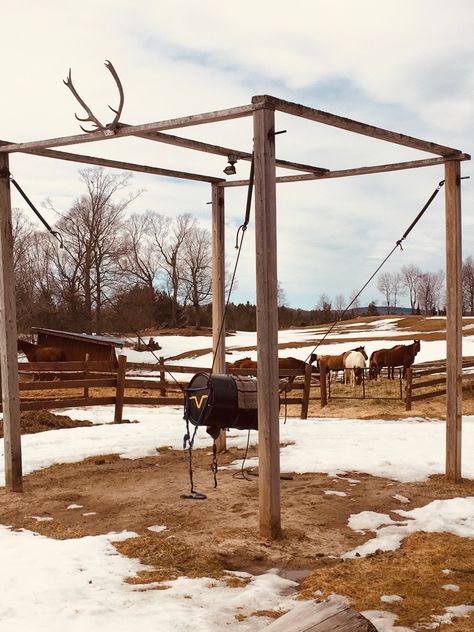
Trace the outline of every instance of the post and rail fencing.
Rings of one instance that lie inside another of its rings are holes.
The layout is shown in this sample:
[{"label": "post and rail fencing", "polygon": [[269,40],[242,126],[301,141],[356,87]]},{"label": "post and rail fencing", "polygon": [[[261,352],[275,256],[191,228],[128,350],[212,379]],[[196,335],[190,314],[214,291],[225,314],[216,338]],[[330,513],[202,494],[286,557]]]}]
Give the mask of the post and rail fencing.
[{"label": "post and rail fencing", "polygon": [[[114,422],[122,421],[123,405],[183,405],[184,399],[183,390],[187,383],[164,378],[168,374],[191,374],[210,371],[209,367],[187,366],[168,364],[161,357],[159,363],[149,364],[127,362],[126,355],[120,355],[117,363],[106,361],[92,361],[87,358],[83,361],[59,362],[19,362],[18,367],[20,378],[20,410],[25,411],[93,406],[100,405],[115,405]],[[282,370],[280,374],[280,404],[285,405],[301,405],[301,418],[307,419],[311,390],[312,368],[307,366],[304,374],[297,370]],[[240,369],[228,368],[228,374],[256,375],[256,369]],[[296,397],[291,391],[301,392]],[[288,378],[294,378],[293,383],[288,382]]]},{"label": "post and rail fencing", "polygon": [[[446,364],[431,365],[433,366],[421,365],[414,365],[407,370],[405,390],[405,407],[408,412],[412,409],[412,402],[417,401],[431,399],[438,396],[442,396],[447,394],[446,381]],[[463,389],[469,388],[470,389],[474,388],[474,371],[470,372],[474,365],[474,361],[470,360],[466,360],[462,362],[462,374],[461,376]]]}]

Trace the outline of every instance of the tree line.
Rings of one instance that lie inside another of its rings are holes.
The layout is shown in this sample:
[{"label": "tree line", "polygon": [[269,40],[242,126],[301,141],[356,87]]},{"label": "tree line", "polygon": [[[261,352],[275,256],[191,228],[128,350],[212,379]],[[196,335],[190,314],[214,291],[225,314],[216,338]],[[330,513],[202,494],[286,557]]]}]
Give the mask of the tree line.
[{"label": "tree line", "polygon": [[[211,233],[187,212],[173,219],[155,211],[127,214],[128,208],[141,192],[128,192],[131,176],[113,174],[96,166],[78,172],[84,191],[65,212],[57,212],[50,200],[45,205],[59,215],[54,227],[57,239],[47,231],[37,229],[23,210],[13,210],[13,244],[18,326],[19,331],[25,333],[33,326],[85,332],[126,332],[187,325],[210,327],[212,318]],[[400,296],[407,295],[413,313],[440,313],[444,308],[443,273],[422,272],[417,266],[408,265],[398,273],[382,273],[378,278],[378,288],[383,295],[387,312],[396,307]],[[289,307],[283,290],[279,284],[278,304],[280,327],[301,326],[331,322],[340,318],[353,318],[363,313],[378,314],[374,300],[366,308],[362,308],[354,290],[348,302],[341,293],[333,301],[323,293],[313,309],[307,310]],[[256,330],[256,307],[248,302],[227,305],[226,326],[231,329]],[[463,263],[463,293],[465,313],[474,313],[474,262],[469,256]]]}]

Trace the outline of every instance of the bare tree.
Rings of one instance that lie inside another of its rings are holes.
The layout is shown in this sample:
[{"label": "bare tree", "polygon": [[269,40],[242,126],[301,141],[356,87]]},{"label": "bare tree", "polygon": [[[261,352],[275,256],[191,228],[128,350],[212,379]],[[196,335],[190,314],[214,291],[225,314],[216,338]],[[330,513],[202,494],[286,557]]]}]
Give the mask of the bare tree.
[{"label": "bare tree", "polygon": [[141,192],[132,193],[116,202],[117,194],[129,185],[130,176],[112,174],[101,168],[89,168],[79,172],[81,180],[86,188],[86,193],[76,200],[71,208],[57,223],[57,228],[62,236],[67,254],[71,261],[63,254],[57,257],[58,272],[68,291],[69,299],[76,303],[78,298],[77,288],[80,286],[87,330],[91,331],[93,326],[97,331],[101,331],[101,311],[104,298],[113,281],[117,279],[118,261],[123,250],[120,229],[125,209]]},{"label": "bare tree", "polygon": [[124,248],[120,263],[120,268],[125,275],[125,279],[131,285],[139,284],[153,290],[158,287],[160,275],[163,271],[162,266],[162,257],[153,242],[152,236],[153,226],[152,212],[148,212],[141,214],[133,214],[123,223],[124,243]]},{"label": "bare tree", "polygon": [[410,265],[403,266],[401,270],[401,274],[402,282],[403,286],[408,293],[412,313],[415,313],[416,308],[417,304],[417,293],[418,281],[421,271],[417,265],[413,264],[408,264]]},{"label": "bare tree", "polygon": [[201,323],[201,306],[210,300],[212,288],[212,270],[211,265],[212,261],[211,242],[210,232],[206,229],[199,227],[193,222],[186,233],[184,242],[181,263],[182,277],[186,290],[186,299],[190,302],[193,307],[195,318],[195,326],[200,329]]},{"label": "bare tree", "polygon": [[334,307],[337,317],[341,317],[345,309],[346,305],[344,297],[342,294],[338,294],[335,299]]},{"label": "bare tree", "polygon": [[444,277],[443,271],[436,272],[438,273],[428,272],[422,273],[419,277],[417,292],[420,309],[426,315],[432,315],[439,311],[441,306]]},{"label": "bare tree", "polygon": [[462,265],[462,282],[463,304],[464,310],[472,315],[474,314],[474,262],[471,256],[468,256]]},{"label": "bare tree", "polygon": [[181,294],[185,297],[186,291],[185,285],[183,281],[182,262],[183,250],[185,246],[185,241],[187,233],[195,226],[196,220],[189,214],[184,214],[179,216],[174,220],[157,213],[150,213],[150,219],[153,241],[161,257],[162,266],[166,276],[166,283],[169,295],[172,302],[171,325],[176,327],[178,323],[178,300]]},{"label": "bare tree", "polygon": [[397,304],[398,295],[404,294],[404,288],[403,284],[402,275],[398,272],[392,274],[392,287],[393,307],[396,308]]},{"label": "bare tree", "polygon": [[387,312],[389,315],[392,304],[393,294],[393,286],[392,273],[388,272],[384,272],[379,275],[377,279],[377,287],[379,291],[383,294],[385,301]]}]

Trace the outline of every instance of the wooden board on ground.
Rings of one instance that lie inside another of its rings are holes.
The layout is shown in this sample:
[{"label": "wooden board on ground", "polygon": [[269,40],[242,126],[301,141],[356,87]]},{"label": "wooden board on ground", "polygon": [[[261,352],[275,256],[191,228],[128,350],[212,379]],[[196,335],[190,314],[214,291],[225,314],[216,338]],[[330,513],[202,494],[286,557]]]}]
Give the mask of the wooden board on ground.
[{"label": "wooden board on ground", "polygon": [[264,629],[270,632],[312,632],[353,632],[377,632],[375,626],[367,619],[342,600],[329,599],[322,602],[309,601],[301,603],[288,613],[272,623]]}]

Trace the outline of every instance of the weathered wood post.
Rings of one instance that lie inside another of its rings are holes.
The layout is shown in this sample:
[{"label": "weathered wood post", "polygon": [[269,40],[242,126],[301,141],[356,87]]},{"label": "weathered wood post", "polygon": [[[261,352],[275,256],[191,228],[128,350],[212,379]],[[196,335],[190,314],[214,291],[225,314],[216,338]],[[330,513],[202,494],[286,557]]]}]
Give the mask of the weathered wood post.
[{"label": "weathered wood post", "polygon": [[277,347],[278,343],[277,265],[275,153],[275,118],[273,105],[269,104],[265,97],[254,97],[252,101],[257,108],[253,113],[254,129],[255,206],[257,333],[259,456],[259,514],[260,536],[275,540],[280,534],[281,530],[280,495],[279,396],[278,390],[279,376]]},{"label": "weathered wood post", "polygon": [[123,415],[124,393],[125,388],[126,368],[127,359],[125,355],[119,355],[118,359],[116,393],[115,405],[114,422],[121,422]]},{"label": "weathered wood post", "polygon": [[[85,380],[89,379],[90,375],[89,367],[90,355],[91,354],[86,353],[85,356],[84,366],[83,379]],[[83,393],[83,397],[88,399],[89,395],[89,388],[88,386],[84,386]]]},{"label": "weathered wood post", "polygon": [[311,384],[311,380],[313,368],[311,364],[307,363],[305,367],[304,384],[302,402],[301,415],[301,419],[307,419],[308,413],[310,394]]},{"label": "weathered wood post", "polygon": [[410,411],[412,408],[412,392],[413,374],[413,370],[410,366],[407,370],[406,374],[405,395],[405,405],[406,411]]},{"label": "weathered wood post", "polygon": [[159,360],[160,366],[160,381],[161,383],[160,394],[162,397],[166,396],[166,383],[165,372],[163,368],[165,361],[164,356],[160,356]]},{"label": "weathered wood post", "polygon": [[[212,319],[213,337],[214,371],[221,374],[226,373],[225,346],[225,324],[224,320],[225,302],[225,232],[224,209],[224,197],[225,193],[223,188],[213,184],[212,189]],[[226,431],[222,429],[216,443],[218,452],[226,450]]]},{"label": "weathered wood post", "polygon": [[13,246],[8,154],[0,154],[0,311],[0,355],[3,413],[4,437],[5,485],[9,491],[22,492],[22,464],[18,364],[16,312],[13,261]]},{"label": "weathered wood post", "polygon": [[462,287],[461,282],[462,260],[461,206],[460,185],[460,161],[447,161],[445,165],[445,208],[446,230],[446,297],[447,319],[446,341],[447,349],[447,385],[446,436],[446,478],[457,483],[461,480],[462,393]]},{"label": "weathered wood post", "polygon": [[320,388],[321,408],[327,406],[327,368],[324,362],[320,361],[319,366],[320,364]]}]

